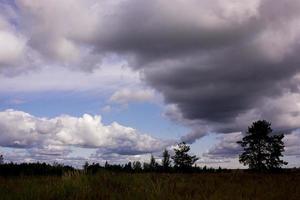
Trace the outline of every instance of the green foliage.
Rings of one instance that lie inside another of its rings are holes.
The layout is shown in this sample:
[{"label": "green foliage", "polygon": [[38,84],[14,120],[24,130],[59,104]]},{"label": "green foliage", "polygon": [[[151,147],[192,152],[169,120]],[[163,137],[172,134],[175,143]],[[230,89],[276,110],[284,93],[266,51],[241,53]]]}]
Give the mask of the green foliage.
[{"label": "green foliage", "polygon": [[271,123],[264,120],[260,120],[255,122],[249,127],[245,137],[240,141],[236,142],[243,147],[244,151],[239,157],[239,161],[245,165],[248,165],[250,169],[258,170],[260,171],[272,169],[279,169],[282,165],[286,165],[287,163],[280,159],[284,150],[284,144],[282,140],[284,137],[284,135],[275,135],[271,136],[272,132]]},{"label": "green foliage", "polygon": [[195,155],[192,156],[187,153],[190,151],[190,147],[184,142],[182,142],[178,144],[176,148],[174,148],[175,155],[173,156],[172,157],[172,158],[174,162],[175,167],[183,170],[191,168],[193,165],[198,159]]}]

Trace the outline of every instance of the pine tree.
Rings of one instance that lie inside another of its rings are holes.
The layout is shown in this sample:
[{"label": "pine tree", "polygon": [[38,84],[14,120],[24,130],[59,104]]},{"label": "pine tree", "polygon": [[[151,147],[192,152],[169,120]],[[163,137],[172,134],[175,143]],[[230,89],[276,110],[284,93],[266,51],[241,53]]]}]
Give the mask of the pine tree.
[{"label": "pine tree", "polygon": [[272,132],[271,123],[264,120],[260,120],[255,122],[249,127],[245,137],[240,141],[236,142],[243,147],[244,151],[239,157],[239,161],[245,165],[248,165],[250,169],[261,171],[268,169],[272,169],[279,168],[283,165],[288,164],[279,158],[282,157],[282,153],[284,150],[284,145],[282,140],[284,136],[280,135],[269,136]]},{"label": "pine tree", "polygon": [[175,167],[177,168],[184,169],[188,169],[192,167],[192,165],[199,159],[194,155],[192,156],[187,153],[190,151],[190,146],[186,145],[186,143],[184,142],[182,142],[177,145],[177,148],[174,148],[175,154],[172,158],[174,162]]},{"label": "pine tree", "polygon": [[109,166],[108,161],[106,161],[104,166],[106,170],[107,169],[110,168],[110,164]]},{"label": "pine tree", "polygon": [[168,151],[165,149],[163,153],[162,166],[165,171],[169,169],[171,165],[170,155]]},{"label": "pine tree", "polygon": [[87,160],[83,166],[83,168],[86,174],[87,170],[88,172],[89,162],[88,164]]},{"label": "pine tree", "polygon": [[153,155],[151,153],[150,164],[149,163],[150,170],[152,170],[153,171],[157,169],[158,165]]}]

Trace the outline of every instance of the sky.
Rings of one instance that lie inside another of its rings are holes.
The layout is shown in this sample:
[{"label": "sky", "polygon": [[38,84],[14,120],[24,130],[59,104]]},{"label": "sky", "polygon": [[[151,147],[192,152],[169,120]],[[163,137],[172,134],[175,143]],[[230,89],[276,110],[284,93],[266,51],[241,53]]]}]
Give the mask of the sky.
[{"label": "sky", "polygon": [[151,153],[159,160],[164,149],[171,150],[177,143],[184,141],[191,145],[191,153],[199,157],[197,166],[204,166],[234,168],[244,168],[237,160],[241,149],[236,142],[241,139],[252,122],[263,119],[271,122],[274,133],[284,133],[285,150],[283,159],[289,162],[288,167],[300,167],[300,56],[300,2],[296,0],[172,0],[151,0],[147,1],[133,0],[50,0],[0,0],[0,152],[7,162],[57,162],[80,167],[86,161],[104,163],[124,163],[130,161],[149,161]]}]

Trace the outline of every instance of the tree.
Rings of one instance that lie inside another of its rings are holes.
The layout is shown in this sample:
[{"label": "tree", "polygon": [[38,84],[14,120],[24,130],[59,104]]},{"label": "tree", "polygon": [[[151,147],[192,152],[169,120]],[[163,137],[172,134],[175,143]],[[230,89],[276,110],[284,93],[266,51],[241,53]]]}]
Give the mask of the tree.
[{"label": "tree", "polygon": [[252,169],[260,171],[268,169],[275,169],[279,168],[283,165],[288,164],[279,158],[282,157],[282,153],[284,150],[284,144],[282,140],[285,136],[283,134],[279,135],[275,135],[271,136],[272,132],[271,123],[264,120],[260,120],[255,122],[249,127],[245,137],[240,141],[236,142],[243,147],[244,151],[239,157],[239,161],[245,165],[248,165],[250,169]]},{"label": "tree", "polygon": [[107,160],[104,165],[105,170],[106,169],[110,168],[110,166]]},{"label": "tree", "polygon": [[128,163],[124,165],[123,169],[126,171],[132,171],[132,164],[133,163],[129,162]]},{"label": "tree", "polygon": [[150,171],[150,164],[146,162],[144,162],[143,165],[143,170],[146,171]]},{"label": "tree", "polygon": [[182,169],[187,169],[192,167],[193,165],[198,159],[195,155],[192,156],[187,153],[190,151],[190,147],[184,142],[182,142],[178,144],[176,148],[174,148],[175,154],[172,158],[174,162],[175,167]]},{"label": "tree", "polygon": [[149,166],[150,170],[154,171],[155,170],[157,169],[158,165],[153,155],[151,154],[150,162]]},{"label": "tree", "polygon": [[83,166],[84,171],[87,172],[88,171],[89,163],[88,164],[87,160]]},{"label": "tree", "polygon": [[3,155],[0,155],[0,165],[4,164],[4,159]]},{"label": "tree", "polygon": [[140,161],[135,161],[137,162],[133,162],[133,170],[138,172],[141,171],[142,171],[142,165]]},{"label": "tree", "polygon": [[170,168],[171,164],[170,156],[169,152],[165,149],[163,153],[162,166],[164,170],[168,170]]}]

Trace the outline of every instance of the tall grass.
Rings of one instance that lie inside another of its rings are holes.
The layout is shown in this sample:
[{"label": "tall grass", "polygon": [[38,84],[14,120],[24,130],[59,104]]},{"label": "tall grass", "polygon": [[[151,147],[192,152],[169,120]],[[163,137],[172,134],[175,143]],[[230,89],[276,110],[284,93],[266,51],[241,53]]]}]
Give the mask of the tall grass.
[{"label": "tall grass", "polygon": [[86,175],[78,171],[76,172],[71,172],[61,177],[55,176],[36,177],[34,176],[0,178],[0,200],[11,199],[47,199],[51,200],[76,199],[80,200],[91,199],[156,199],[168,199],[172,200],[181,199],[195,199],[212,200],[229,199],[227,200],[243,199],[247,200],[266,199],[283,200],[281,199],[300,200],[300,172],[281,174],[266,174],[244,173],[217,173],[211,174],[207,173],[199,174],[180,174],[136,173],[135,174],[127,173],[100,172],[94,175]]}]

